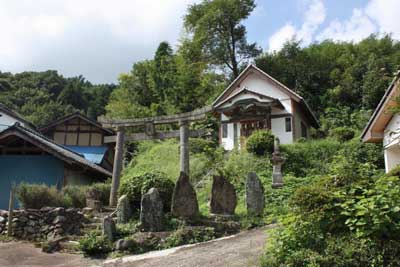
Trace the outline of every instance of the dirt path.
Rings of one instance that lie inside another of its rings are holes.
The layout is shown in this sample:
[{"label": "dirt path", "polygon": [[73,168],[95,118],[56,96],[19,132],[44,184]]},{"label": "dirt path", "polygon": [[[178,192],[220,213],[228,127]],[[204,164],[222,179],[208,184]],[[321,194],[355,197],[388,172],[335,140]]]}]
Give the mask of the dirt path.
[{"label": "dirt path", "polygon": [[84,258],[80,255],[60,253],[49,254],[41,252],[41,249],[35,248],[32,244],[20,242],[16,242],[0,243],[0,267],[92,267],[96,266],[107,267],[210,267],[249,267],[258,266],[259,258],[262,253],[267,235],[265,230],[273,226],[244,232],[232,237],[228,237],[200,244],[190,245],[161,251],[157,251],[135,256],[129,256],[118,259],[103,262],[99,260],[91,260]]},{"label": "dirt path", "polygon": [[233,237],[212,241],[205,243],[192,246],[186,246],[176,249],[172,249],[164,251],[147,253],[142,255],[126,257],[105,262],[102,266],[107,267],[196,267],[221,267],[225,266],[234,267],[251,267],[259,265],[259,258],[262,254],[267,235],[265,230],[273,226],[262,229],[257,229],[241,233]]},{"label": "dirt path", "polygon": [[72,267],[87,267],[95,265],[98,261],[87,260],[80,255],[60,253],[49,254],[41,252],[41,249],[35,248],[32,244],[19,242],[8,242],[6,243],[0,243],[0,266],[3,267]]}]

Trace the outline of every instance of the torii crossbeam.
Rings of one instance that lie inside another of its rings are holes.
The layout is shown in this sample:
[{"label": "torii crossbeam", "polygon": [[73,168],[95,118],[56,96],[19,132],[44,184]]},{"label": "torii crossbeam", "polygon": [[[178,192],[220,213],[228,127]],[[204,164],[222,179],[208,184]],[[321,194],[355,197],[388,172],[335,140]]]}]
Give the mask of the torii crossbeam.
[{"label": "torii crossbeam", "polygon": [[[117,197],[123,162],[123,151],[124,143],[128,141],[153,140],[158,139],[163,139],[180,137],[180,167],[181,171],[189,175],[189,137],[199,137],[207,134],[206,130],[195,130],[189,131],[189,123],[205,119],[207,115],[207,113],[213,110],[211,106],[207,106],[190,112],[172,115],[130,119],[109,119],[101,117],[97,120],[106,128],[110,128],[116,130],[117,134],[116,136],[105,137],[104,142],[107,143],[116,143],[115,148],[114,164],[113,171],[112,184],[110,196],[110,206],[116,206],[117,202]],[[154,125],[171,124],[175,123],[179,123],[180,131],[173,131],[157,132]],[[143,133],[125,134],[125,129],[133,127],[143,127],[144,126],[145,130]]]}]

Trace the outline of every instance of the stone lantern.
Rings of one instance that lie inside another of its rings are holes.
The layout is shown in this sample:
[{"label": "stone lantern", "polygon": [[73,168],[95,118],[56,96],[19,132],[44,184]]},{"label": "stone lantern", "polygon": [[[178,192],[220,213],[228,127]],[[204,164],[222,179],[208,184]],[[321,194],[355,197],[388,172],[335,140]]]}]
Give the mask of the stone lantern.
[{"label": "stone lantern", "polygon": [[274,151],[272,154],[273,171],[272,178],[272,188],[281,188],[283,185],[282,166],[285,161],[285,160],[282,156],[279,148],[280,142],[278,137],[276,137],[274,143]]}]

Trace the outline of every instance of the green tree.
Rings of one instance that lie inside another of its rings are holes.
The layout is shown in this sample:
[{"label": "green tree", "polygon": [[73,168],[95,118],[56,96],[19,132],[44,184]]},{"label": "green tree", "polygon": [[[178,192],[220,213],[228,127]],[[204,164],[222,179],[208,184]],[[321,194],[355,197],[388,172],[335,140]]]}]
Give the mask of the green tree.
[{"label": "green tree", "polygon": [[254,0],[205,0],[200,3],[190,6],[184,20],[185,29],[193,36],[192,42],[201,46],[204,55],[210,63],[229,68],[232,72],[234,77],[239,76],[240,64],[260,54],[261,50],[257,47],[256,43],[248,43],[246,39],[246,28],[241,22],[248,17],[255,7]]},{"label": "green tree", "polygon": [[172,101],[175,99],[168,99],[175,96],[173,90],[174,90],[176,74],[176,68],[175,57],[172,49],[167,42],[161,42],[156,51],[153,62],[154,67],[152,73],[154,85],[154,92],[158,95],[160,104],[166,101]]}]

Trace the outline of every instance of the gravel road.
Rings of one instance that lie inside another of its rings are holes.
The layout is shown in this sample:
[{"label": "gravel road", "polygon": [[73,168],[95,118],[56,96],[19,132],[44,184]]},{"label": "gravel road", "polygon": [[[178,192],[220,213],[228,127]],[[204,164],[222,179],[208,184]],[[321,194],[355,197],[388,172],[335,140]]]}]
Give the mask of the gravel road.
[{"label": "gravel road", "polygon": [[267,226],[267,227],[243,232],[237,235],[211,241],[204,243],[179,247],[161,251],[150,252],[145,254],[114,259],[104,261],[87,259],[78,254],[72,254],[60,253],[48,254],[41,252],[41,249],[35,248],[32,244],[21,242],[16,242],[0,243],[0,266],[5,267],[97,267],[183,267],[249,267],[258,266],[260,257],[267,237],[266,230],[274,226]]},{"label": "gravel road", "polygon": [[172,249],[160,252],[155,252],[142,255],[126,257],[105,262],[102,266],[107,267],[221,267],[225,266],[234,267],[248,267],[259,266],[259,258],[262,254],[265,243],[267,237],[266,230],[274,226],[270,226],[262,229],[256,229],[244,232],[232,237],[217,240],[191,246],[186,246],[176,249]]}]

